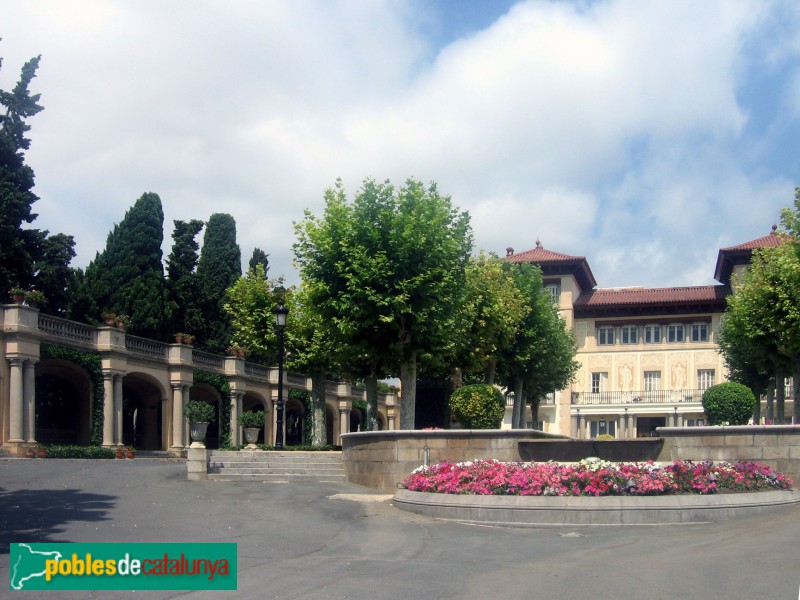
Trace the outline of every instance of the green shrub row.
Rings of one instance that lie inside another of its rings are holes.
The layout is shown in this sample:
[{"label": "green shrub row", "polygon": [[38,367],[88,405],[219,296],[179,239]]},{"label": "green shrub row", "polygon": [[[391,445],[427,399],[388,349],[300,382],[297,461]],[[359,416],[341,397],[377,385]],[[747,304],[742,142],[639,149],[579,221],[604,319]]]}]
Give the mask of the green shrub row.
[{"label": "green shrub row", "polygon": [[91,459],[115,459],[115,450],[96,446],[57,445],[46,446],[47,458],[57,458],[64,459],[68,458]]}]

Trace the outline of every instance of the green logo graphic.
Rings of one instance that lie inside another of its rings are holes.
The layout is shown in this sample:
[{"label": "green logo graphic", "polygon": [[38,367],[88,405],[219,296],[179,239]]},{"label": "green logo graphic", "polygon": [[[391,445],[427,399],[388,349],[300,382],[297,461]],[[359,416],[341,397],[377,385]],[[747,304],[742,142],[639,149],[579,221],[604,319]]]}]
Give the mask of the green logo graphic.
[{"label": "green logo graphic", "polygon": [[96,544],[74,543],[16,543],[10,545],[10,590],[237,590],[237,544],[211,543],[106,543]]}]

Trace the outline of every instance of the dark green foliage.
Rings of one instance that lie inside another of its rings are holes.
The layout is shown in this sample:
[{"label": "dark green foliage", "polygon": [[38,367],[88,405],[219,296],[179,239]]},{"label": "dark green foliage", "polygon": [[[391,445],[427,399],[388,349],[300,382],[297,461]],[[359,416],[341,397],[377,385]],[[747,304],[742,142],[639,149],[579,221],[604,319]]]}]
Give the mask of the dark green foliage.
[{"label": "dark green foliage", "polygon": [[206,226],[203,245],[197,269],[197,278],[199,299],[198,304],[202,312],[203,322],[196,324],[203,329],[196,331],[198,346],[210,352],[221,353],[231,344],[232,328],[230,318],[224,309],[227,289],[233,285],[241,276],[241,252],[236,240],[236,223],[231,215],[218,213],[211,216]]},{"label": "dark green foliage", "polygon": [[220,395],[219,412],[218,418],[220,427],[219,445],[220,449],[229,446],[231,441],[230,436],[230,407],[231,391],[230,384],[227,377],[200,370],[195,370],[193,378],[194,383],[204,383],[216,389]]},{"label": "dark green foliage", "polygon": [[42,360],[49,359],[60,359],[69,361],[78,365],[87,372],[92,382],[93,390],[91,404],[91,420],[90,443],[95,446],[100,446],[102,442],[102,436],[104,413],[104,406],[105,393],[103,384],[102,361],[101,356],[97,353],[82,351],[70,348],[45,344],[40,345],[40,356]]},{"label": "dark green foliage", "polygon": [[465,429],[496,429],[500,427],[505,410],[505,403],[502,393],[494,386],[483,384],[479,384],[461,387],[453,393],[450,399],[450,409],[453,416]]},{"label": "dark green foliage", "polygon": [[[304,419],[303,440],[305,442],[313,439],[313,423],[311,418],[309,418],[312,413],[311,410],[311,394],[307,391],[290,388],[287,393],[288,398],[299,400],[303,405],[306,418]],[[292,447],[296,449],[297,445]]]},{"label": "dark green foliage", "polygon": [[715,425],[746,425],[753,414],[756,399],[752,391],[745,385],[734,382],[726,382],[711,387],[706,390],[702,397],[703,408],[711,423]]},{"label": "dark green foliage", "polygon": [[161,202],[157,194],[145,193],[126,214],[123,219],[108,236],[105,250],[86,268],[84,283],[90,307],[88,315],[74,315],[74,319],[84,317],[100,323],[102,313],[109,312],[130,316],[131,324],[128,331],[133,334],[154,339],[166,340],[167,299],[162,265],[163,213]]},{"label": "dark green foliage", "polygon": [[264,265],[265,276],[267,276],[269,268],[269,262],[268,255],[264,251],[257,247],[254,250],[249,262],[249,270],[255,271],[258,264]]},{"label": "dark green foliage", "polygon": [[184,407],[184,415],[186,420],[190,423],[207,423],[214,420],[215,412],[213,405],[199,400],[189,400]]},{"label": "dark green foliage", "polygon": [[93,446],[53,445],[47,447],[47,457],[57,459],[115,459],[115,450],[108,448]]},{"label": "dark green foliage", "polygon": [[23,66],[20,79],[11,92],[0,90],[0,294],[5,295],[12,287],[35,288],[44,292],[48,299],[47,312],[60,315],[65,306],[65,288],[69,262],[75,255],[73,237],[60,234],[49,239],[48,232],[22,227],[33,222],[37,216],[31,208],[38,198],[34,193],[34,171],[26,164],[24,151],[30,148],[30,140],[24,135],[31,129],[26,120],[42,110],[38,94],[31,95],[28,89],[39,65],[40,57],[35,57]]},{"label": "dark green foliage", "polygon": [[197,281],[196,269],[199,259],[199,245],[195,238],[204,226],[203,222],[199,220],[182,221],[177,219],[174,224],[172,249],[168,259],[167,273],[168,279],[167,283],[171,313],[171,325],[169,333],[184,332],[196,334],[202,326],[203,318],[202,311],[198,305],[199,295]]}]

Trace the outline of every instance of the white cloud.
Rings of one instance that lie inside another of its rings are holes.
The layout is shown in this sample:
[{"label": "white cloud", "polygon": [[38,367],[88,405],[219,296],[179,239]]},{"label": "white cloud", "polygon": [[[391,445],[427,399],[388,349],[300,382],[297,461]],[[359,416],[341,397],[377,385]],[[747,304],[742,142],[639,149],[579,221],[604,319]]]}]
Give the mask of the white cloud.
[{"label": "white cloud", "polygon": [[[470,210],[478,246],[501,253],[511,244],[518,252],[532,247],[539,236],[548,249],[587,256],[601,286],[640,284],[658,286],[709,282],[720,239],[730,245],[763,235],[792,198],[793,174],[771,163],[769,131],[750,131],[760,119],[740,98],[756,63],[787,70],[800,51],[797,33],[771,34],[789,12],[797,23],[797,9],[786,3],[611,1],[593,3],[523,2],[488,28],[436,51],[421,34],[428,13],[407,2],[137,2],[6,3],[0,55],[6,57],[0,81],[7,88],[25,59],[42,52],[42,66],[33,86],[47,109],[32,120],[34,142],[28,157],[37,174],[39,227],[72,233],[78,238],[79,264],[85,265],[103,245],[108,230],[143,191],[156,191],[164,201],[166,238],[172,233],[172,219],[206,218],[215,211],[234,215],[245,260],[254,245],[270,253],[274,274],[291,271],[292,221],[301,219],[303,209],[321,210],[323,190],[341,176],[353,192],[365,177],[432,180],[462,208]],[[798,89],[788,83],[779,93],[789,97]]]}]

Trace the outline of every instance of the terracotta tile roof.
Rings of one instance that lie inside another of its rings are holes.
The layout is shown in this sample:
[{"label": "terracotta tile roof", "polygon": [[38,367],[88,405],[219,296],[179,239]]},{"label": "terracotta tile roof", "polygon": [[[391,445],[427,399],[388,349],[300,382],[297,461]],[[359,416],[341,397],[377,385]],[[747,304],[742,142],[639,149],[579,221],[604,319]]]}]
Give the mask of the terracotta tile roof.
[{"label": "terracotta tile roof", "polygon": [[545,249],[537,238],[536,248],[515,254],[513,248],[507,248],[505,260],[517,263],[532,263],[540,266],[544,276],[574,275],[577,280],[581,289],[586,290],[594,288],[597,284],[586,258],[582,256],[573,256]]},{"label": "terracotta tile roof", "polygon": [[779,235],[777,232],[777,225],[772,225],[772,232],[768,235],[734,246],[720,249],[715,270],[715,279],[721,283],[726,285],[730,283],[730,279],[735,266],[750,263],[753,250],[771,247],[776,247],[781,245],[789,239],[786,235]]},{"label": "terracotta tile roof", "polygon": [[666,305],[708,303],[716,303],[724,300],[729,292],[729,287],[720,285],[712,285],[708,286],[679,287],[669,288],[635,288],[601,289],[590,290],[582,293],[575,303],[575,307],[614,307],[636,305]]}]

